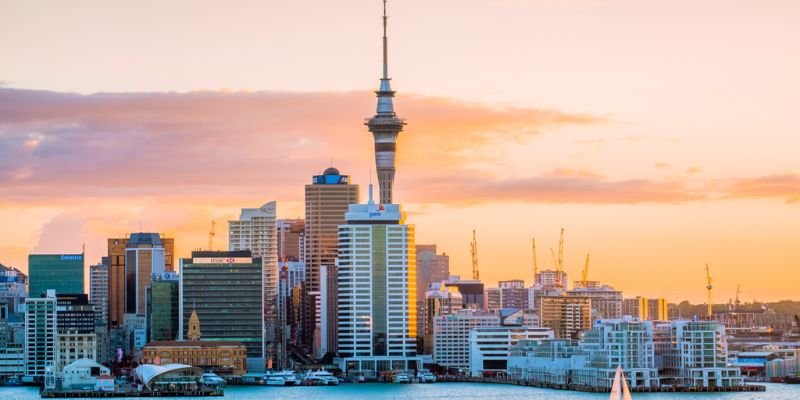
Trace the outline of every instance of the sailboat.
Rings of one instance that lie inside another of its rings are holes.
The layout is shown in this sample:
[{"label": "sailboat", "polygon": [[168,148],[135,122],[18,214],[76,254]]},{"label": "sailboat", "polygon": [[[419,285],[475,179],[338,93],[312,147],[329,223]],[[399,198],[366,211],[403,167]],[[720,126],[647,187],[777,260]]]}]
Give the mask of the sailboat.
[{"label": "sailboat", "polygon": [[618,365],[615,375],[611,390],[610,396],[610,400],[632,400],[628,385],[621,367],[621,365]]}]

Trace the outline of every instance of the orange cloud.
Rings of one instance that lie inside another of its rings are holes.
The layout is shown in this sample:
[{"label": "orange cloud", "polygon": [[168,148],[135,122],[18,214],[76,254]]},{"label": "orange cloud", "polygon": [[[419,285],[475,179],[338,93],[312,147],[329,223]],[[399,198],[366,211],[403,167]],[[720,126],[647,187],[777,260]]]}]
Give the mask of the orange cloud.
[{"label": "orange cloud", "polygon": [[787,203],[800,203],[800,175],[796,174],[785,174],[751,178],[744,178],[735,180],[725,188],[726,196],[732,198],[781,198],[785,199]]}]

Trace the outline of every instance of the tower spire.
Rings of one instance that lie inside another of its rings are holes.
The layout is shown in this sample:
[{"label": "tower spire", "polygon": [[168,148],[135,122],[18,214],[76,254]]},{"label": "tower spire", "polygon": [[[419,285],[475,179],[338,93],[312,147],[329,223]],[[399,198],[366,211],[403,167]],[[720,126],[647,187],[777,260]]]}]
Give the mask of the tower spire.
[{"label": "tower spire", "polygon": [[387,28],[387,24],[388,18],[386,10],[387,6],[387,0],[383,0],[383,80],[388,80],[388,45]]},{"label": "tower spire", "polygon": [[404,129],[405,121],[398,117],[395,112],[393,102],[394,92],[391,88],[388,70],[388,27],[387,0],[383,0],[383,14],[382,18],[383,26],[382,49],[383,69],[379,89],[375,92],[378,98],[376,114],[365,122],[374,138],[376,165],[379,184],[379,198],[381,204],[393,204],[392,190],[395,172],[396,150],[397,135]]}]

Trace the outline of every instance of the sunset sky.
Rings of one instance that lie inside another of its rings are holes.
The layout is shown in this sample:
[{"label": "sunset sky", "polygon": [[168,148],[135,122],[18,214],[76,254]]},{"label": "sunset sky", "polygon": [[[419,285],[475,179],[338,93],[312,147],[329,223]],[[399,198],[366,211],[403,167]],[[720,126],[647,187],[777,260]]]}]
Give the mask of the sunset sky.
[{"label": "sunset sky", "polygon": [[[532,279],[531,237],[537,238],[539,269],[550,267],[549,247],[557,247],[559,228],[566,228],[565,265],[571,281],[578,279],[587,252],[591,254],[590,278],[615,286],[629,296],[667,297],[669,301],[705,301],[705,262],[714,274],[714,303],[728,302],[740,283],[743,301],[800,298],[800,26],[798,1],[411,0],[389,0],[390,69],[397,113],[409,123],[400,137],[395,196],[417,228],[417,243],[434,243],[451,256],[451,273],[469,277],[471,231],[477,229],[481,278],[492,286],[500,279]],[[372,138],[362,122],[373,113],[380,68],[381,0],[297,1],[0,1],[0,226],[0,263],[26,270],[28,253],[75,253],[85,244],[89,264],[105,254],[105,238],[142,230],[162,232],[175,238],[179,257],[205,246],[212,219],[217,222],[216,248],[226,249],[226,220],[237,218],[239,209],[277,200],[279,217],[303,217],[303,186],[332,163],[361,186],[364,197],[374,164]]]}]

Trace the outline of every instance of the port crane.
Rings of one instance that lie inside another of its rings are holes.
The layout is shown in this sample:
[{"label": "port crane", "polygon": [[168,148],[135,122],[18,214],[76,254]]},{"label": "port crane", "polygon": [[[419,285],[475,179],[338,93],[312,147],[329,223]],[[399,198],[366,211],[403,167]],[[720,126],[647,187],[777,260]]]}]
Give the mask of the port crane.
[{"label": "port crane", "polygon": [[710,274],[710,270],[708,264],[706,263],[707,291],[707,315],[710,319],[713,315],[712,308],[712,279]]},{"label": "port crane", "polygon": [[213,251],[213,241],[215,234],[215,221],[211,220],[211,229],[208,234],[208,249],[209,251]]},{"label": "port crane", "polygon": [[564,240],[564,228],[561,228],[559,244],[558,253],[558,258],[556,268],[556,283],[558,288],[565,288],[565,282],[562,282],[563,262]]},{"label": "port crane", "polygon": [[587,254],[584,268],[582,272],[582,284],[584,288],[588,287],[588,277],[589,263],[590,255],[588,252]]},{"label": "port crane", "polygon": [[536,252],[536,247],[535,238],[532,238],[532,244],[533,264],[533,283],[535,286],[536,282],[536,277],[538,273],[537,259]]},{"label": "port crane", "polygon": [[471,244],[472,268],[473,280],[479,280],[479,271],[478,266],[477,249],[476,232],[473,228],[473,236]]}]

